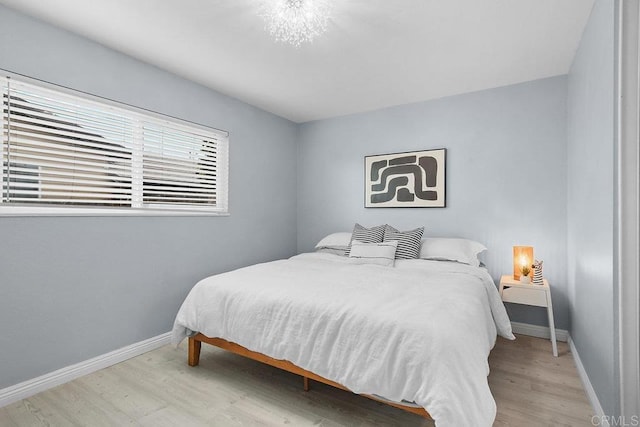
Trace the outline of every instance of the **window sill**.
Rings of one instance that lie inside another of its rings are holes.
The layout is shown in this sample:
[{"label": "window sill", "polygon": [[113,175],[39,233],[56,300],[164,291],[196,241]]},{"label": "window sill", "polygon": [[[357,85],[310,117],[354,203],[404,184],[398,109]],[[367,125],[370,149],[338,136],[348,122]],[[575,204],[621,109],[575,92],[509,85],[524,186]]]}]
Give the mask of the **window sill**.
[{"label": "window sill", "polygon": [[122,216],[120,217],[167,216],[230,216],[229,212],[221,212],[202,210],[176,209],[128,209],[80,208],[42,207],[7,206],[0,206],[0,217],[32,217],[49,216],[72,217],[78,216],[95,217]]}]

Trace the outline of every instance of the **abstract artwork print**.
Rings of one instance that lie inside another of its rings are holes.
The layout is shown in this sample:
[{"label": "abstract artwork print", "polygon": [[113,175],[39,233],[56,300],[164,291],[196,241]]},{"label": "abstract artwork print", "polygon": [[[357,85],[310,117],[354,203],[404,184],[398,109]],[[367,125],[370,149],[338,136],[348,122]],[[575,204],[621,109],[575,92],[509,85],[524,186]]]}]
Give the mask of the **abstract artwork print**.
[{"label": "abstract artwork print", "polygon": [[445,207],[445,149],[432,150],[369,156],[365,156],[365,207]]}]

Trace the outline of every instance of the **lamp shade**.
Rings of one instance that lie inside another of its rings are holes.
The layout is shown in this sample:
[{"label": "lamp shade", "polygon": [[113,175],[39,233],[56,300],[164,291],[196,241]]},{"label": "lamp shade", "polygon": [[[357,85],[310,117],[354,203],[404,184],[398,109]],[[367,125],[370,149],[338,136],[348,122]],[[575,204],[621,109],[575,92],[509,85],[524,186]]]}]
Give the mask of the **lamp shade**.
[{"label": "lamp shade", "polygon": [[533,247],[529,246],[513,246],[513,263],[514,279],[519,280],[522,274],[521,271],[524,266],[531,268],[534,259],[533,252]]}]

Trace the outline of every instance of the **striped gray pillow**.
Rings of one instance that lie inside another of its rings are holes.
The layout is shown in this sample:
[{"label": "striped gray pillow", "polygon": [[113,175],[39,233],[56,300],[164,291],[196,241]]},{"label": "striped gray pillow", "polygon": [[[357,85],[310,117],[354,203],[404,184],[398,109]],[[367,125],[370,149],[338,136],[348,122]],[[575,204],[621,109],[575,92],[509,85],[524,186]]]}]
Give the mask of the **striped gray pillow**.
[{"label": "striped gray pillow", "polygon": [[346,251],[347,257],[350,253],[352,243],[356,240],[363,243],[378,243],[382,242],[387,225],[382,225],[370,228],[366,228],[357,223],[356,223],[353,230],[350,243]]},{"label": "striped gray pillow", "polygon": [[383,242],[385,242],[394,240],[398,242],[395,258],[398,259],[415,259],[419,257],[422,236],[424,231],[424,227],[417,228],[413,230],[405,231],[401,232],[393,227],[387,225],[384,232]]}]

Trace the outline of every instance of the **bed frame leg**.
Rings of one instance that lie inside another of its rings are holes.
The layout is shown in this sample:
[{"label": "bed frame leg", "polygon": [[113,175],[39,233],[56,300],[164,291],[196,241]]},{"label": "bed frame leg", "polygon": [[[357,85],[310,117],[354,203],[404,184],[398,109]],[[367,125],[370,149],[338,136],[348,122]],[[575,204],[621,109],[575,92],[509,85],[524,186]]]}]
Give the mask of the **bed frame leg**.
[{"label": "bed frame leg", "polygon": [[201,346],[201,341],[196,340],[192,337],[189,337],[188,365],[193,367],[198,365],[200,356]]},{"label": "bed frame leg", "polygon": [[310,382],[308,377],[304,377],[303,375],[303,389],[306,393],[307,392],[310,390]]}]

